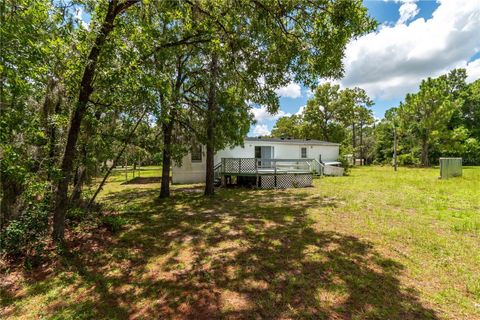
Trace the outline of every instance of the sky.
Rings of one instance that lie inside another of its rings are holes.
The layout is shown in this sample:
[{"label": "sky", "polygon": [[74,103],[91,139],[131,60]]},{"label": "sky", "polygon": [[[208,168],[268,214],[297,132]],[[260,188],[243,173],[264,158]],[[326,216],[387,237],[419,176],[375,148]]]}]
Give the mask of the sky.
[{"label": "sky", "polygon": [[[480,78],[480,0],[364,0],[364,4],[372,17],[380,23],[376,31],[351,41],[347,46],[344,61],[345,74],[342,79],[335,80],[342,88],[358,86],[366,90],[375,103],[373,113],[376,118],[382,118],[387,109],[398,106],[408,92],[416,92],[422,79],[439,76],[455,68],[467,68],[468,83]],[[300,113],[311,95],[311,91],[297,83],[292,83],[276,91],[280,98],[280,111],[273,116],[260,106],[254,106],[252,110],[257,123],[250,128],[249,136],[269,135],[277,119],[281,117]]]}]

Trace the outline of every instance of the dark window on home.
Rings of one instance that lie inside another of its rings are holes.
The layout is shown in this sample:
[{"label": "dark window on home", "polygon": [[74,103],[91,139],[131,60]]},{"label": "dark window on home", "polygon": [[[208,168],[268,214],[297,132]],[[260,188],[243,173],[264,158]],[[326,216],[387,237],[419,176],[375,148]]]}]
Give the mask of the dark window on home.
[{"label": "dark window on home", "polygon": [[202,162],[202,149],[201,145],[193,145],[191,149],[191,161],[194,162]]},{"label": "dark window on home", "polygon": [[307,148],[305,147],[301,147],[301,158],[307,158]]},{"label": "dark window on home", "polygon": [[255,146],[255,158],[262,158],[261,151],[261,147],[259,146]]}]

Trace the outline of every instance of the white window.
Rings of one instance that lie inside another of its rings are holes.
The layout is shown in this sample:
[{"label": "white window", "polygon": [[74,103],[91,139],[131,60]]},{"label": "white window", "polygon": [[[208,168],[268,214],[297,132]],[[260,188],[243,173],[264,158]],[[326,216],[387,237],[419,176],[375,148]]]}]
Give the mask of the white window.
[{"label": "white window", "polygon": [[301,158],[307,158],[307,148],[305,147],[301,147]]},{"label": "white window", "polygon": [[202,162],[202,146],[200,145],[193,145],[191,149],[191,161],[194,162]]}]

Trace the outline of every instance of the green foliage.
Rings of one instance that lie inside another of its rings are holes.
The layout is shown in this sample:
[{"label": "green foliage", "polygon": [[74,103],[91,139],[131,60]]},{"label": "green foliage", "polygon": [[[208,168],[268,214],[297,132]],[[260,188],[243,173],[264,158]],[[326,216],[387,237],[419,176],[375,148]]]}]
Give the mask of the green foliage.
[{"label": "green foliage", "polygon": [[25,255],[30,256],[39,254],[39,250],[42,242],[47,233],[48,215],[47,209],[43,203],[37,203],[32,199],[21,212],[19,217],[9,223],[5,229],[0,234],[0,253],[6,254],[12,256]]},{"label": "green foliage", "polygon": [[[435,79],[429,78],[421,82],[419,92],[415,94],[408,94],[405,99],[405,102],[400,105],[398,112],[401,128],[415,139],[415,144],[421,148],[421,161],[423,166],[429,166],[430,160],[431,148],[448,137],[448,124],[455,111],[460,108],[462,101],[456,97],[455,93],[456,87],[463,87],[461,82],[465,82],[466,75],[458,79],[455,70],[446,75],[441,76]],[[454,84],[451,83],[455,80]]]},{"label": "green foliage", "polygon": [[374,154],[374,158],[376,163],[382,164],[386,164],[391,163],[393,157],[394,139],[393,124],[387,119],[382,119],[382,121],[377,125],[374,133],[375,137]]},{"label": "green foliage", "polygon": [[69,209],[66,214],[66,218],[69,222],[74,224],[87,220],[87,219],[92,217],[92,212],[83,208],[78,207],[74,207]]},{"label": "green foliage", "polygon": [[344,139],[345,133],[344,128],[340,122],[342,119],[344,111],[341,99],[341,92],[338,85],[333,85],[329,83],[326,83],[317,87],[312,98],[307,101],[307,104],[304,110],[303,119],[305,122],[307,138],[314,138],[327,141],[336,142],[340,142]]},{"label": "green foliage", "polygon": [[467,138],[463,146],[463,150],[462,157],[464,158],[464,162],[462,163],[469,165],[476,165],[480,164],[480,141],[475,138]]},{"label": "green foliage", "polygon": [[420,155],[420,163],[425,166],[438,162],[438,158],[444,156],[462,157],[465,164],[480,164],[478,129],[480,104],[480,82],[466,83],[466,73],[464,69],[455,69],[446,74],[434,79],[430,78],[422,81],[418,93],[408,95],[398,108],[392,108],[386,112],[385,117],[376,128],[375,135],[374,155],[377,163],[390,163],[393,156],[393,127],[396,126],[398,139],[397,151],[402,160],[398,163],[408,165],[418,165],[418,157],[413,155]]},{"label": "green foliage", "polygon": [[341,155],[338,159],[339,162],[341,162],[341,165],[344,169],[344,175],[347,176],[349,175],[351,168],[350,161],[349,163],[348,159],[346,155]]},{"label": "green foliage", "polygon": [[301,139],[305,138],[305,134],[303,126],[303,121],[302,116],[298,115],[294,115],[287,117],[282,117],[277,120],[271,132],[271,136],[280,138],[283,137],[290,137],[294,138]]},{"label": "green foliage", "polygon": [[302,114],[279,118],[272,131],[272,135],[276,137],[287,137],[315,139],[341,143],[340,154],[352,154],[356,157],[360,157],[372,161],[375,156],[375,143],[373,125],[374,121],[371,108],[373,103],[364,90],[357,88],[341,90],[339,86],[327,82],[317,87],[312,98],[308,100]]},{"label": "green foliage", "polygon": [[163,154],[160,152],[156,152],[158,153],[153,154],[152,159],[152,164],[157,165],[161,165],[162,163],[163,158]]},{"label": "green foliage", "polygon": [[412,153],[408,153],[406,154],[401,154],[397,156],[397,159],[398,165],[407,166],[416,166],[420,164],[420,159],[413,154]]},{"label": "green foliage", "polygon": [[[279,104],[276,89],[292,81],[314,86],[320,77],[339,77],[343,74],[342,61],[346,45],[350,40],[374,29],[376,25],[361,1],[225,1],[76,1],[72,2],[21,0],[2,3],[0,13],[2,48],[0,72],[0,105],[1,189],[2,203],[9,213],[2,209],[0,223],[5,244],[17,239],[20,247],[35,242],[32,238],[32,229],[40,238],[46,231],[42,213],[46,210],[31,205],[28,190],[33,183],[40,183],[49,187],[58,186],[55,197],[45,192],[38,196],[38,200],[55,209],[55,235],[62,237],[67,199],[70,189],[76,190],[74,200],[81,199],[82,187],[91,182],[109,162],[125,150],[120,160],[130,165],[150,162],[154,156],[168,147],[174,160],[179,160],[193,141],[210,144],[217,149],[242,143],[253,121],[250,111],[252,104],[262,104],[275,113]],[[172,141],[162,142],[165,125],[173,121]],[[81,211],[71,210],[65,215],[72,222],[86,219]],[[81,10],[91,18],[87,27],[75,15]],[[219,66],[216,73],[211,73],[208,62],[215,56]],[[217,107],[213,113],[207,110],[211,99]],[[131,131],[139,122],[136,132]],[[343,133],[337,125],[339,136]]]},{"label": "green foliage", "polygon": [[128,223],[126,219],[120,216],[114,215],[106,215],[101,218],[101,225],[111,232],[116,233],[122,230],[124,226]]},{"label": "green foliage", "polygon": [[470,131],[472,137],[480,141],[480,82],[480,78],[474,82],[468,85],[461,97],[461,98],[465,100],[461,108],[461,115],[462,121],[467,129]]}]

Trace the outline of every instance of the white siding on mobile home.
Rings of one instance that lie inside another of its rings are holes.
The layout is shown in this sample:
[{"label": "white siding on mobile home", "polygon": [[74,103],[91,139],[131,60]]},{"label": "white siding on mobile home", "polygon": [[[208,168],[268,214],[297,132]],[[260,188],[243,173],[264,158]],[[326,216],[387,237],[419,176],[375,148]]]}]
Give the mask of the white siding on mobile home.
[{"label": "white siding on mobile home", "polygon": [[292,144],[288,144],[280,142],[249,141],[248,141],[245,140],[244,147],[239,146],[218,151],[215,156],[215,163],[219,163],[222,158],[251,158],[255,157],[255,146],[269,146],[273,147],[273,158],[278,159],[301,159],[301,148],[306,148],[307,154],[306,158],[319,160],[320,156],[322,161],[337,161],[339,154],[339,146],[335,145],[324,145]]},{"label": "white siding on mobile home", "polygon": [[[265,138],[247,138],[244,142],[244,146],[238,146],[221,150],[216,153],[214,162],[217,164],[221,162],[221,158],[255,158],[255,147],[271,147],[272,153],[270,158],[279,159],[301,159],[303,155],[306,158],[320,160],[324,162],[337,160],[339,156],[339,144],[312,140],[281,139]],[[205,182],[206,167],[205,148],[203,145],[202,150],[202,160],[197,162],[192,162],[191,154],[184,155],[181,167],[173,165],[172,172],[173,183],[196,183]],[[302,147],[304,149],[302,155]]]},{"label": "white siding on mobile home", "polygon": [[172,182],[178,184],[197,183],[201,182],[205,182],[206,166],[206,159],[205,146],[201,146],[202,150],[202,157],[201,161],[192,161],[190,152],[182,158],[182,165],[178,166],[174,164],[172,167]]}]

